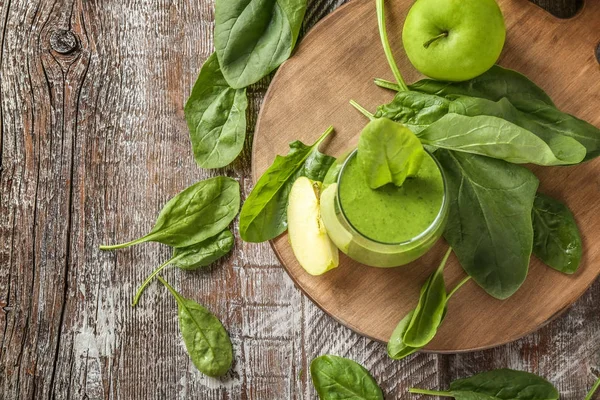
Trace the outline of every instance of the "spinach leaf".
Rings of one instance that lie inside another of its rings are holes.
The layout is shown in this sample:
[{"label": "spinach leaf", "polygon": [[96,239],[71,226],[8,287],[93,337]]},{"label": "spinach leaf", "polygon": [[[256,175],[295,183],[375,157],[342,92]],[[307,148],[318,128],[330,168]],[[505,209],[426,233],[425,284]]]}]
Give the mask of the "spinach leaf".
[{"label": "spinach leaf", "polygon": [[370,121],[362,131],[358,142],[357,159],[365,174],[367,183],[372,189],[376,189],[387,184],[392,183],[397,186],[401,186],[406,178],[415,175],[419,169],[425,154],[422,144],[416,136],[406,127],[386,118],[381,118]]},{"label": "spinach leaf", "polygon": [[159,273],[166,267],[172,264],[181,269],[191,271],[207,266],[211,264],[230,252],[234,244],[234,238],[232,232],[227,229],[218,234],[197,244],[182,248],[175,248],[172,257],[153,271],[142,284],[136,293],[132,305],[134,308],[138,303],[145,289],[158,273]]},{"label": "spinach leaf", "polygon": [[243,147],[246,131],[246,111],[248,103],[245,89],[233,89],[228,85],[221,72],[216,55],[213,53],[206,61],[203,66],[184,109],[195,159],[197,164],[203,168],[221,168],[232,162],[239,154]]},{"label": "spinach leaf", "polygon": [[444,97],[416,92],[399,92],[391,103],[379,107],[375,115],[378,118],[389,118],[406,125],[415,132],[421,141],[426,145],[483,155],[516,163],[534,163],[540,165],[552,165],[575,164],[581,162],[586,155],[586,148],[576,140],[565,135],[563,131],[550,127],[544,127],[536,123],[535,118],[517,110],[505,97],[497,102],[481,98],[464,96],[452,96]]},{"label": "spinach leaf", "polygon": [[403,338],[403,342],[410,347],[421,348],[430,342],[434,337],[440,324],[441,326],[447,303],[447,296],[443,272],[446,263],[453,249],[449,249],[446,253],[442,261],[436,271],[430,276],[421,290],[419,302],[414,312]]},{"label": "spinach leaf", "polygon": [[532,215],[534,236],[533,247],[533,254],[547,265],[563,273],[572,274],[577,271],[582,257],[582,242],[576,222],[570,210],[562,203],[544,194],[537,193],[534,202]]},{"label": "spinach leaf", "polygon": [[[485,115],[467,116],[454,113],[449,113],[419,133],[419,139],[425,144],[439,148],[470,153],[499,159],[518,164],[529,163],[546,166],[570,164],[575,164],[582,161],[586,153],[585,147],[574,140],[566,137],[559,137],[562,141],[556,142],[560,147],[556,149],[551,148],[548,144],[531,132],[502,118]],[[573,141],[565,146],[564,140]]]},{"label": "spinach leaf", "polygon": [[512,70],[495,65],[482,75],[469,80],[461,82],[446,82],[429,79],[423,79],[409,86],[410,90],[442,96],[453,95],[459,95],[484,98],[494,101],[498,101],[505,98],[513,104],[517,101],[521,102],[535,101],[539,101],[553,107],[554,105],[549,96],[539,87],[525,76],[513,70]]},{"label": "spinach leaf", "polygon": [[162,278],[158,276],[159,281],[171,292],[178,305],[179,326],[188,353],[192,361],[198,370],[208,376],[217,377],[226,374],[232,365],[233,357],[232,343],[227,332],[220,321],[204,307],[192,300],[183,297]]},{"label": "spinach leaf", "polygon": [[367,370],[359,364],[349,359],[332,355],[324,355],[314,359],[311,363],[310,370],[314,386],[321,400],[340,400],[345,399],[368,400],[384,400],[383,394],[376,382]]},{"label": "spinach leaf", "polygon": [[217,0],[215,4],[215,22],[214,43],[223,74],[231,87],[237,89],[246,87],[256,82],[271,72],[290,56],[298,37],[307,5],[307,0]]},{"label": "spinach leaf", "polygon": [[150,233],[138,239],[122,244],[99,247],[103,250],[110,250],[123,248],[149,241],[159,242],[174,247],[186,247],[200,242],[217,234],[225,229],[238,213],[240,204],[240,192],[239,183],[233,179],[221,176],[201,181],[189,187],[168,201],[158,216],[156,224]]},{"label": "spinach leaf", "polygon": [[545,140],[543,133],[547,131],[547,135],[562,135],[574,139],[586,148],[587,154],[584,161],[592,159],[600,155],[600,129],[589,123],[566,113],[562,112],[554,107],[541,101],[534,101],[516,100],[511,103],[521,112],[520,116],[527,123],[521,126],[532,131]]},{"label": "spinach leaf", "polygon": [[536,400],[559,400],[559,394],[555,387],[548,381],[536,375],[526,372],[507,369],[498,369],[475,375],[469,378],[460,379],[451,383],[449,391],[440,391],[419,389],[413,388],[409,389],[409,393],[449,397],[453,397],[458,400],[515,400],[519,399]]},{"label": "spinach leaf", "polygon": [[600,387],[600,378],[598,378],[598,379],[587,394],[584,400],[592,400],[593,397],[595,393]]},{"label": "spinach leaf", "polygon": [[319,152],[318,147],[333,130],[332,126],[313,144],[308,146],[299,141],[290,143],[290,152],[285,156],[277,156],[272,164],[260,178],[241,209],[239,227],[241,238],[248,242],[262,242],[275,238],[287,229],[287,206],[289,193],[294,182],[299,176],[305,176],[312,180],[323,181],[328,169],[335,159]]},{"label": "spinach leaf", "polygon": [[411,347],[404,342],[404,336],[413,317],[415,310],[411,310],[398,324],[394,330],[387,344],[387,353],[390,358],[398,360],[402,359],[416,352],[421,348],[417,347]]},{"label": "spinach leaf", "polygon": [[539,182],[532,172],[523,167],[500,160],[466,153],[452,152],[441,149],[434,154],[442,166],[447,180],[450,202],[448,221],[444,236],[455,252],[463,268],[487,293],[499,299],[509,298],[520,287],[526,277],[533,244],[533,231],[531,217],[534,198]]}]

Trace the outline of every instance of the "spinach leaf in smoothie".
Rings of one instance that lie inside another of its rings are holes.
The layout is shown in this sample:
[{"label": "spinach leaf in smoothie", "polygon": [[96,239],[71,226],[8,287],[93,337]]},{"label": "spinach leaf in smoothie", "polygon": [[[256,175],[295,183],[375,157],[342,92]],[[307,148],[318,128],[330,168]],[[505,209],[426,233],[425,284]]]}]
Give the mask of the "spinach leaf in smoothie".
[{"label": "spinach leaf in smoothie", "polygon": [[447,295],[443,273],[446,262],[452,251],[450,248],[446,253],[441,263],[434,273],[430,276],[421,290],[419,302],[414,312],[410,322],[404,334],[403,340],[406,345],[417,348],[423,347],[433,339],[442,320],[447,301]]},{"label": "spinach leaf in smoothie", "polygon": [[578,228],[573,215],[566,205],[544,194],[537,193],[534,202],[532,215],[534,236],[533,249],[533,254],[547,265],[566,274],[572,274],[577,271],[582,257],[582,242]]},{"label": "spinach leaf in smoothie", "polygon": [[338,400],[345,399],[368,400],[384,400],[383,394],[377,383],[370,374],[364,367],[352,360],[334,355],[324,355],[314,359],[311,363],[310,370],[313,384],[321,400]]},{"label": "spinach leaf in smoothie", "polygon": [[213,236],[224,230],[231,222],[238,213],[240,204],[240,192],[239,183],[233,179],[221,176],[201,181],[187,188],[167,202],[161,211],[151,232],[140,238],[126,243],[115,245],[100,246],[100,250],[111,250],[123,248],[149,241],[159,242],[174,247],[185,247],[193,245]]},{"label": "spinach leaf in smoothie", "polygon": [[467,153],[455,152],[440,149],[434,154],[442,166],[447,179],[450,202],[448,221],[444,236],[455,252],[462,267],[487,293],[499,299],[506,299],[516,292],[526,278],[533,244],[532,211],[534,199],[539,182],[532,172],[523,167],[500,160]]},{"label": "spinach leaf in smoothie", "polygon": [[145,280],[136,293],[132,305],[135,308],[144,290],[155,277],[160,272],[169,265],[174,265],[180,269],[190,271],[198,269],[207,266],[211,264],[230,252],[234,244],[234,239],[233,235],[229,229],[226,229],[215,236],[194,245],[182,248],[175,248],[172,257],[160,266]]},{"label": "spinach leaf in smoothie", "polygon": [[241,238],[248,242],[262,242],[275,238],[287,229],[287,207],[289,193],[293,184],[298,177],[305,176],[312,180],[322,182],[329,168],[335,159],[319,152],[318,147],[328,136],[333,130],[332,126],[313,144],[308,146],[299,141],[290,143],[290,152],[285,156],[277,156],[272,164],[262,175],[246,200],[241,210],[239,227]]},{"label": "spinach leaf in smoothie", "polygon": [[298,37],[307,5],[307,0],[216,0],[215,5],[215,22],[214,43],[224,77],[232,88],[237,89],[246,87],[256,82],[266,76],[290,56]]},{"label": "spinach leaf in smoothie", "polygon": [[156,277],[171,293],[178,304],[179,327],[188,353],[193,363],[199,371],[208,376],[217,377],[226,374],[230,368],[233,360],[233,350],[230,338],[220,320],[204,307],[192,300],[183,297],[161,277]]},{"label": "spinach leaf in smoothie", "polygon": [[221,168],[231,163],[242,150],[246,132],[246,111],[248,103],[245,89],[233,89],[228,85],[221,72],[216,55],[214,53],[206,60],[184,108],[195,160],[201,168]]},{"label": "spinach leaf in smoothie", "polygon": [[475,375],[471,377],[456,380],[451,383],[449,390],[445,391],[430,390],[414,388],[409,389],[409,393],[446,397],[452,397],[458,400],[513,400],[517,399],[538,400],[559,400],[559,394],[555,387],[548,381],[536,375],[526,372],[507,369],[498,369]]},{"label": "spinach leaf in smoothie", "polygon": [[380,118],[370,121],[360,134],[357,153],[357,161],[364,171],[367,183],[372,189],[376,189],[387,184],[392,183],[397,186],[402,186],[406,178],[416,174],[425,156],[425,152],[419,139],[406,127],[386,118]]}]

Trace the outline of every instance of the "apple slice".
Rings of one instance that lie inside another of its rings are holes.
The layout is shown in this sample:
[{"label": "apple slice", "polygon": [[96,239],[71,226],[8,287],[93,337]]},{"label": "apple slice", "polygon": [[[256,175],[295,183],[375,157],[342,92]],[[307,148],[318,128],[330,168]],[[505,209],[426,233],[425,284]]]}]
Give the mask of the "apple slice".
[{"label": "apple slice", "polygon": [[313,181],[305,177],[300,177],[294,183],[290,192],[287,210],[289,239],[295,256],[302,267],[311,275],[320,275],[338,266],[339,262],[339,253],[337,248],[328,236],[321,218],[319,198],[321,186],[320,182]]}]

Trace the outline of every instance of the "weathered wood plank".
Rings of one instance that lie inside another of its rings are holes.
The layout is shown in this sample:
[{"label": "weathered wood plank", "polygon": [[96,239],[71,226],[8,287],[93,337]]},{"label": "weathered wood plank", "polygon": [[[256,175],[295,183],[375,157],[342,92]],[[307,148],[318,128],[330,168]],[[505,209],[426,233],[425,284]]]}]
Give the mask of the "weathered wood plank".
[{"label": "weathered wood plank", "polygon": [[[498,366],[520,367],[543,374],[558,384],[566,399],[580,399],[594,377],[588,372],[600,364],[598,304],[600,295],[598,282],[566,315],[535,334],[513,344],[485,352],[453,356],[417,355],[399,363],[386,359],[384,346],[359,336],[336,323],[296,290],[267,244],[251,245],[238,240],[232,255],[208,270],[190,274],[170,269],[164,276],[185,295],[198,300],[220,316],[233,338],[237,360],[231,373],[223,379],[204,378],[191,364],[180,341],[174,301],[161,286],[152,284],[136,310],[128,306],[139,282],[170,253],[164,246],[149,244],[114,253],[99,253],[98,244],[126,240],[146,233],[163,202],[194,181],[223,172],[198,170],[192,161],[182,109],[201,64],[212,51],[213,5],[211,0],[154,1],[124,0],[0,0],[0,323],[0,398],[5,399],[138,399],[152,398],[251,399],[315,399],[308,375],[309,360],[325,352],[348,356],[369,367],[390,398],[409,398],[405,391],[410,385],[445,386],[451,378]],[[244,196],[250,191],[250,139],[241,157],[223,173],[241,180]],[[50,38],[59,30],[70,30],[77,35],[78,48],[64,55],[51,49]],[[305,30],[345,0],[311,0]],[[268,80],[250,89],[249,139]]]}]

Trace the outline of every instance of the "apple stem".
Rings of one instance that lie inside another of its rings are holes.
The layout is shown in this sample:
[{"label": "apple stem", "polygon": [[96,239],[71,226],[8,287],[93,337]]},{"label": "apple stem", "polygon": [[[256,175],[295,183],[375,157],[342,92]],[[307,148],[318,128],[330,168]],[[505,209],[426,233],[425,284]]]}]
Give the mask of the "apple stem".
[{"label": "apple stem", "polygon": [[389,65],[401,91],[408,91],[408,87],[404,81],[402,76],[394,59],[387,35],[385,17],[385,7],[384,0],[377,0],[376,3],[379,31],[382,44],[383,48],[385,54]]},{"label": "apple stem", "polygon": [[431,44],[437,40],[448,36],[448,32],[442,32],[442,33],[432,38],[424,43],[423,46],[427,49]]}]

